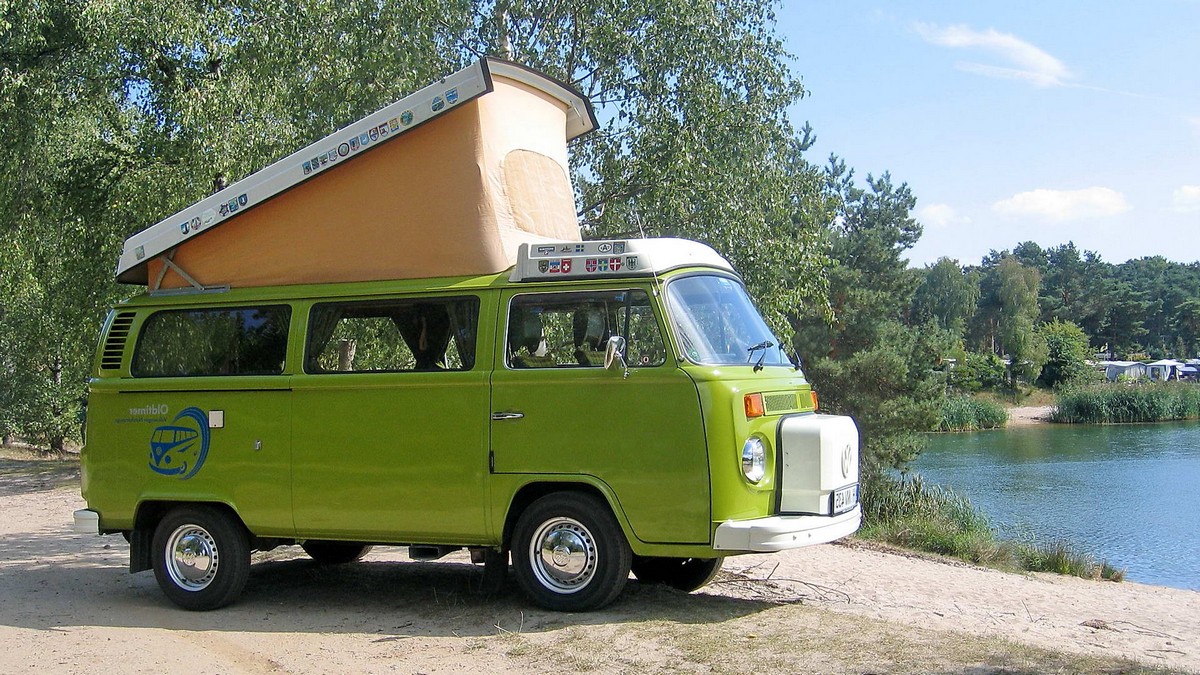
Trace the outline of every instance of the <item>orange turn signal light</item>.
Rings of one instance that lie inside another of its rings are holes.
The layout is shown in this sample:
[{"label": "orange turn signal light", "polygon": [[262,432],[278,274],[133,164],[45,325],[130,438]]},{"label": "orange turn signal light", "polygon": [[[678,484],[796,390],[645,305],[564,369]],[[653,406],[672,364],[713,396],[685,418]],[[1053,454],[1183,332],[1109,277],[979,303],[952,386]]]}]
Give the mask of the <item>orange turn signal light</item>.
[{"label": "orange turn signal light", "polygon": [[812,408],[815,412],[819,408],[818,402],[818,396],[816,390],[810,390],[811,400],[812,404]]},{"label": "orange turn signal light", "polygon": [[765,414],[765,410],[761,393],[755,393],[744,395],[744,405],[746,417],[749,419],[760,417]]}]

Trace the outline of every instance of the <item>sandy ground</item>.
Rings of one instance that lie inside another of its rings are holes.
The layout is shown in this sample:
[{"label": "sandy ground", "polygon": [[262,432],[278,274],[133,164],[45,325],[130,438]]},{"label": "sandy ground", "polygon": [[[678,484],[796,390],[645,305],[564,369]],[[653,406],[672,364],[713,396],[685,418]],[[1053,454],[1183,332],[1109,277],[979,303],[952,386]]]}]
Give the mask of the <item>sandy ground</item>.
[{"label": "sandy ground", "polygon": [[1008,426],[1020,426],[1034,424],[1038,424],[1048,422],[1053,409],[1052,406],[1029,406],[1025,407],[1016,407],[1008,409]]},{"label": "sandy ground", "polygon": [[293,547],[257,556],[246,593],[236,605],[211,613],[191,613],[176,609],[160,594],[151,573],[127,574],[127,547],[121,538],[77,535],[68,530],[72,511],[83,506],[74,476],[58,470],[19,474],[0,461],[0,673],[188,672],[195,673],[507,672],[582,671],[605,672],[1124,672],[1114,657],[1173,670],[1200,672],[1200,593],[1128,583],[1097,582],[1046,575],[1016,575],[877,549],[863,544],[819,546],[781,554],[730,558],[716,583],[691,595],[632,582],[613,606],[588,615],[555,614],[534,609],[513,589],[493,597],[476,593],[482,573],[459,556],[437,563],[405,563],[404,549],[377,549],[363,563],[333,568],[315,566]]}]

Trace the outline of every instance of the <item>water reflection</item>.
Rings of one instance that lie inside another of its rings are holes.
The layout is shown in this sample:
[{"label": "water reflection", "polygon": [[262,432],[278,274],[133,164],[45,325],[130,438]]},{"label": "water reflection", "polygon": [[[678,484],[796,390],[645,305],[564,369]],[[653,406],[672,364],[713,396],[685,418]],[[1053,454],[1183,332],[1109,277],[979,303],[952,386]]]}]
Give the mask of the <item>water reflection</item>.
[{"label": "water reflection", "polygon": [[968,496],[987,516],[1003,537],[1071,540],[1118,567],[1125,567],[1130,580],[1200,590],[1200,532],[1195,525],[1200,509],[1200,423],[1099,426],[1038,425],[991,432],[935,435],[913,468],[930,482],[947,485]]}]

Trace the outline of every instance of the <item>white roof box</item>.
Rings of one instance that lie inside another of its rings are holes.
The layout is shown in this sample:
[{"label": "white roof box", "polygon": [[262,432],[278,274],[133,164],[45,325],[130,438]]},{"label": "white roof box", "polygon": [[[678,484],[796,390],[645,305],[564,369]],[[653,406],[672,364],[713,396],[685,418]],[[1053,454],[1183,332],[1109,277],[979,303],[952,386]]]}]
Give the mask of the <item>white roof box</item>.
[{"label": "white roof box", "polygon": [[509,280],[516,282],[534,280],[648,276],[683,267],[704,266],[734,272],[732,265],[709,246],[695,241],[673,238],[588,241],[582,242],[551,242],[520,245],[515,266]]},{"label": "white roof box", "polygon": [[544,75],[512,63],[484,59],[286,157],[128,238],[116,271],[119,282],[149,285],[152,291],[191,287],[251,286],[431,277],[497,273],[513,265],[518,244],[580,239],[565,144],[597,126],[590,103],[571,88]]}]

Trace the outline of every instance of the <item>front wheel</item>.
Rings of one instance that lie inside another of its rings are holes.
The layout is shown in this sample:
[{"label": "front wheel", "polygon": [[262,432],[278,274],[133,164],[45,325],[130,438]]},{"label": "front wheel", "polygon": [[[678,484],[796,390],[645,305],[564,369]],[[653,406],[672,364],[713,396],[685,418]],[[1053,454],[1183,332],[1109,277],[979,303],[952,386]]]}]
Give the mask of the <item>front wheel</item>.
[{"label": "front wheel", "polygon": [[686,592],[694,591],[708,584],[714,578],[721,568],[724,558],[680,558],[635,556],[631,566],[632,572],[642,584],[664,584]]},{"label": "front wheel", "polygon": [[514,530],[512,548],[515,577],[525,593],[538,605],[554,611],[585,611],[599,608],[613,601],[623,589],[628,577],[632,556],[629,544],[607,505],[596,497],[578,493],[555,493],[538,499],[521,514]]},{"label": "front wheel", "polygon": [[164,594],[176,604],[188,610],[205,611],[222,607],[234,601],[241,593],[248,579],[250,564],[250,549],[248,537],[240,522],[223,511],[210,506],[184,506],[170,511],[157,525],[153,539],[153,566],[156,579]]}]

